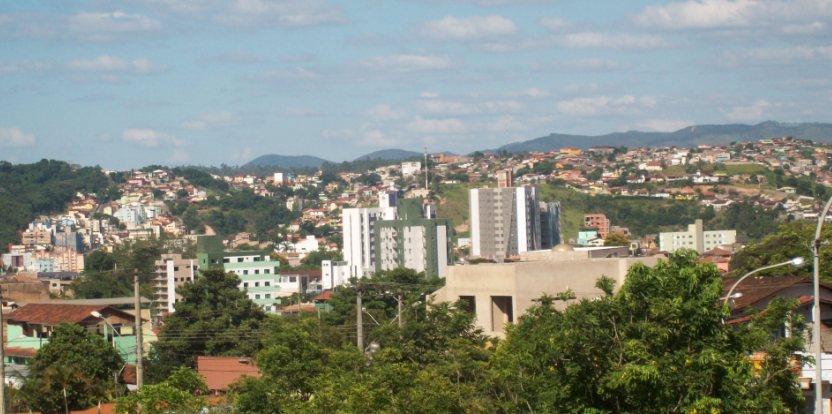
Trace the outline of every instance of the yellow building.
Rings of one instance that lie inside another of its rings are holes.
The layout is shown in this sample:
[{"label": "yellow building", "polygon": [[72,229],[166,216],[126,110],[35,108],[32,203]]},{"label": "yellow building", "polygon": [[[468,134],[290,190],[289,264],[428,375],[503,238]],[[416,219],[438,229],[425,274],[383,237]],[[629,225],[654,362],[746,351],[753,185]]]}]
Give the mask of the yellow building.
[{"label": "yellow building", "polygon": [[579,148],[575,147],[566,147],[560,149],[560,153],[572,156],[580,155],[583,151]]}]

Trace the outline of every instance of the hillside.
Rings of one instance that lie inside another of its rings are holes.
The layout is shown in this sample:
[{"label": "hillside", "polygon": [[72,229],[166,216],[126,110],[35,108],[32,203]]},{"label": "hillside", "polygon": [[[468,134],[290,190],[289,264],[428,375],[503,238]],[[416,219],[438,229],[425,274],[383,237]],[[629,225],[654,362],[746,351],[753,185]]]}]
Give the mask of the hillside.
[{"label": "hillside", "polygon": [[319,168],[328,161],[318,157],[305,155],[297,156],[288,156],[282,155],[271,154],[267,155],[263,155],[251,161],[242,167],[269,166],[277,166],[283,168],[297,168],[310,167]]},{"label": "hillside", "polygon": [[399,149],[387,149],[373,152],[357,158],[355,161],[370,159],[401,160],[413,158],[422,156],[423,154],[418,152]]},{"label": "hillside", "polygon": [[706,143],[713,144],[727,144],[733,141],[739,142],[787,136],[827,143],[832,143],[832,124],[822,123],[781,123],[770,121],[754,125],[733,124],[729,125],[700,125],[692,126],[673,132],[650,132],[632,131],[595,136],[558,134],[553,133],[548,136],[526,141],[511,143],[491,151],[505,150],[510,152],[533,151],[549,151],[569,146],[575,146],[585,149],[597,145],[636,147],[688,146]]}]

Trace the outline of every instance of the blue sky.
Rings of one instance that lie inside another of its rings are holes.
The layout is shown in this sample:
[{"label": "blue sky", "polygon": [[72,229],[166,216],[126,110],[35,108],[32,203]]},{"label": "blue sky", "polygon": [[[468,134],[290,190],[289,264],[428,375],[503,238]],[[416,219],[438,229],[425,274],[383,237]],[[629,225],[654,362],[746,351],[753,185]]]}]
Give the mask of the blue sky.
[{"label": "blue sky", "polygon": [[832,0],[693,0],[687,1],[463,0],[171,0],[60,1],[19,0],[0,2],[0,158],[18,163],[50,158],[120,170],[152,164],[242,164],[262,154],[313,155],[335,161],[349,160],[378,149],[395,148],[466,153],[558,132],[593,135],[625,130],[671,131],[695,124],[755,123],[767,120],[787,122],[828,122],[832,107]]}]

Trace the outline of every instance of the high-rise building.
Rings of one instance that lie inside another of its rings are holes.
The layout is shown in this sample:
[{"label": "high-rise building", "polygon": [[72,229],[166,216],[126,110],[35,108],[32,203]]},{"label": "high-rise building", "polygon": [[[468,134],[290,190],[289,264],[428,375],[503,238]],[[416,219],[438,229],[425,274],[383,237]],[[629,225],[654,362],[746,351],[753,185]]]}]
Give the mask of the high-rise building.
[{"label": "high-rise building", "polygon": [[186,283],[195,281],[197,276],[197,260],[193,259],[182,259],[181,254],[163,254],[159,259],[154,262],[154,277],[152,281],[153,291],[153,308],[160,314],[175,312],[175,303],[182,297],[176,294],[176,288]]},{"label": "high-rise building", "polygon": [[376,222],[396,219],[397,192],[384,192],[379,194],[379,207],[365,208],[352,208],[344,209],[342,214],[343,224],[343,239],[344,243],[343,256],[349,267],[349,277],[356,277],[369,276],[375,269],[375,236],[374,231]]},{"label": "high-rise building", "polygon": [[513,172],[511,169],[507,169],[496,172],[498,184],[498,188],[508,188],[513,186]]},{"label": "high-rise building", "polygon": [[537,186],[510,188],[481,188],[469,190],[470,225],[471,239],[471,256],[492,258],[498,260],[517,255],[521,252],[542,249],[539,197]]},{"label": "high-rise building", "polygon": [[584,214],[584,226],[582,227],[595,228],[598,230],[598,238],[604,239],[610,232],[611,224],[609,219],[603,214]]},{"label": "high-rise building", "polygon": [[563,243],[562,229],[561,224],[561,209],[560,202],[546,203],[541,201],[540,206],[541,245],[541,249],[546,250]]},{"label": "high-rise building", "polygon": [[221,268],[228,272],[236,273],[240,279],[238,286],[240,290],[246,291],[248,297],[255,303],[261,306],[268,312],[276,312],[276,306],[281,303],[279,298],[280,286],[280,275],[277,274],[279,261],[271,259],[270,250],[225,250],[222,243],[222,239],[218,236],[198,236],[197,241],[197,261],[200,269]]},{"label": "high-rise building", "polygon": [[686,248],[694,250],[701,254],[709,250],[725,245],[735,244],[736,240],[736,230],[719,230],[705,231],[703,227],[703,220],[697,219],[694,224],[689,224],[686,232],[664,232],[660,233],[659,238],[660,250],[668,252],[673,252],[682,248]]},{"label": "high-rise building", "polygon": [[375,271],[390,270],[397,268],[408,268],[420,272],[425,272],[427,278],[445,277],[447,267],[453,263],[453,255],[451,238],[453,233],[452,219],[435,219],[435,206],[423,205],[421,199],[408,199],[398,201],[396,219],[376,222],[374,231],[375,241]]}]

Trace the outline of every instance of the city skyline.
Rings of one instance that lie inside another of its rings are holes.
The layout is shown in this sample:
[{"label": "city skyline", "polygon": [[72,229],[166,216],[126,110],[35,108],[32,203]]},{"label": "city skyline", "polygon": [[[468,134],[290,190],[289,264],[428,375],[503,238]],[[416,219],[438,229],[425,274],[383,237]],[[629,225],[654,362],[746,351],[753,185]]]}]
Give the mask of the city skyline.
[{"label": "city skyline", "polygon": [[783,122],[825,122],[832,107],[832,81],[827,73],[832,54],[829,44],[832,9],[825,0],[762,1],[748,0],[601,2],[529,0],[384,1],[286,0],[127,0],[123,1],[21,2],[0,5],[0,158],[18,163],[51,158],[107,168],[133,168],[151,164],[243,164],[263,154],[310,155],[341,162],[384,148],[447,150],[462,153],[555,133],[596,135],[625,130],[670,131],[697,124],[756,123],[771,119]]}]

